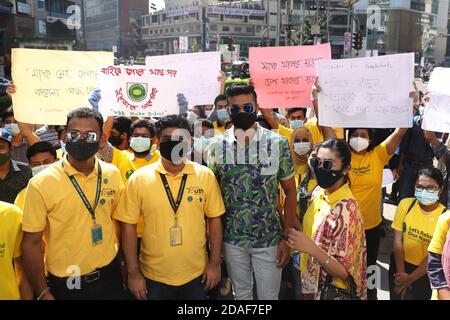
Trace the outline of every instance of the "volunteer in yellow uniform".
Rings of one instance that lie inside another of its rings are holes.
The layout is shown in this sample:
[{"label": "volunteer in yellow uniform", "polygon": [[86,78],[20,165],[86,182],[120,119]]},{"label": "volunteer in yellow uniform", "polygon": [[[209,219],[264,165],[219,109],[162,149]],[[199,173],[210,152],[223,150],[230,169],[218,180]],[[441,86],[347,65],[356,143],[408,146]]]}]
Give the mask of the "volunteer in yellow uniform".
[{"label": "volunteer in yellow uniform", "polygon": [[214,129],[218,130],[219,132],[223,134],[226,130],[225,126],[225,122],[230,119],[229,115],[226,109],[228,105],[227,98],[224,94],[219,94],[215,99],[214,103],[214,107],[211,113],[208,117],[208,120],[212,122],[214,127]]},{"label": "volunteer in yellow uniform", "polygon": [[300,265],[302,284],[301,288],[304,299],[317,299],[321,297],[320,285],[325,279],[325,274],[332,274],[333,284],[341,288],[346,288],[345,281],[351,276],[356,286],[356,295],[361,299],[366,299],[366,258],[365,237],[361,213],[358,205],[349,187],[347,174],[350,168],[351,153],[347,145],[343,140],[331,139],[316,145],[309,159],[309,164],[313,170],[320,188],[316,189],[312,197],[312,201],[304,217],[303,224],[303,233],[294,229],[290,229],[288,244],[293,248],[301,252]]},{"label": "volunteer in yellow uniform", "polygon": [[[62,161],[53,164],[43,172],[32,179],[29,183],[25,197],[23,228],[24,233],[22,246],[24,266],[38,299],[120,299],[122,295],[122,282],[120,270],[120,262],[117,257],[118,244],[112,215],[116,209],[123,190],[123,184],[118,170],[113,166],[98,160],[95,156],[98,150],[100,140],[106,140],[106,136],[102,134],[103,119],[99,113],[87,108],[80,108],[69,113],[67,120],[67,154]],[[80,276],[79,283],[75,282],[73,287],[67,285],[69,276]],[[44,259],[40,242],[43,234],[47,246]],[[48,275],[47,280],[44,271],[44,262]]]},{"label": "volunteer in yellow uniform", "polygon": [[131,151],[129,155],[134,166],[136,170],[147,165],[157,162],[160,157],[159,151],[154,148],[154,127],[148,120],[144,119],[139,119],[134,122],[131,126],[131,132],[130,147]]},{"label": "volunteer in yellow uniform", "polygon": [[[448,269],[449,253],[450,229],[450,211],[448,210],[440,216],[435,229],[434,234],[428,249],[428,275],[433,291],[433,299],[446,300],[450,300],[450,280],[448,276],[450,272]],[[444,248],[447,242],[447,252],[444,252]],[[447,264],[445,264],[443,259],[447,259]],[[444,265],[447,265],[447,270],[444,270]]]},{"label": "volunteer in yellow uniform", "polygon": [[[364,226],[366,231],[367,253],[367,266],[376,265],[378,255],[379,243],[381,236],[381,222],[382,224],[381,203],[382,175],[384,167],[392,156],[399,145],[406,129],[397,129],[383,142],[375,148],[372,147],[374,133],[373,129],[361,129],[351,128],[348,133],[349,139],[349,144],[352,152],[351,169],[349,175],[351,189],[359,204],[364,220]],[[377,299],[377,289],[368,289],[368,300]]]},{"label": "volunteer in yellow uniform", "polygon": [[[206,299],[206,291],[216,285],[220,280],[220,271],[222,240],[222,227],[221,216],[225,211],[220,189],[212,171],[205,167],[185,159],[190,138],[188,121],[184,118],[179,116],[168,116],[159,120],[157,129],[161,159],[156,163],[137,171],[130,179],[120,205],[120,209],[113,217],[122,222],[122,244],[126,262],[128,278],[128,287],[137,299]],[[145,225],[138,264],[136,226],[141,215],[144,219]],[[185,129],[182,140],[171,141],[171,138],[176,129]],[[210,254],[208,259],[207,242],[209,242]]]},{"label": "volunteer in yellow uniform", "polygon": [[431,297],[431,291],[430,282],[427,275],[428,251],[428,247],[432,238],[439,216],[447,210],[443,205],[439,203],[439,193],[442,187],[443,181],[442,173],[437,168],[425,168],[418,172],[415,189],[415,198],[408,198],[401,201],[398,206],[392,227],[395,231],[394,250],[389,268],[390,290],[390,300],[399,300],[403,297],[409,300],[429,300]]},{"label": "volunteer in yellow uniform", "polygon": [[[53,163],[57,161],[57,154],[55,149],[49,142],[45,141],[41,141],[34,144],[28,148],[27,152],[27,156],[32,172],[33,176],[35,176],[46,169]],[[16,205],[23,211],[26,189],[25,187],[17,196],[14,203]]]},{"label": "volunteer in yellow uniform", "polygon": [[22,238],[22,212],[18,207],[8,203],[0,201],[0,300],[8,300],[33,299],[33,292],[23,271],[22,267],[20,246]]}]

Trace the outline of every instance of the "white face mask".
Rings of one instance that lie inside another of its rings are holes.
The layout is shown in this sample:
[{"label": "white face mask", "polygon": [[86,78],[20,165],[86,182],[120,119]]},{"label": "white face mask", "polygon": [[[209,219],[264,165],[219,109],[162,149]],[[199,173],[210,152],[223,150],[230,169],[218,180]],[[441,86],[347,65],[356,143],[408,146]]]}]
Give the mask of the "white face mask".
[{"label": "white face mask", "polygon": [[196,121],[198,118],[197,114],[192,111],[188,111],[187,114],[187,120],[192,123]]},{"label": "white face mask", "polygon": [[294,143],[294,151],[300,156],[304,155],[310,152],[311,148],[311,146],[310,142],[301,142],[299,143]]},{"label": "white face mask", "polygon": [[5,124],[4,128],[8,131],[14,136],[18,135],[20,132],[19,126],[15,123],[11,123],[9,124]]},{"label": "white face mask", "polygon": [[151,146],[151,140],[150,138],[140,137],[132,137],[130,141],[130,147],[136,152],[144,152],[149,150]]},{"label": "white face mask", "polygon": [[47,168],[51,166],[53,164],[46,164],[48,165],[43,165],[35,167],[33,167],[31,168],[33,177],[37,175],[43,171]]},{"label": "white face mask", "polygon": [[350,139],[349,145],[357,152],[363,151],[369,147],[369,140],[364,138],[358,137],[354,137]]}]

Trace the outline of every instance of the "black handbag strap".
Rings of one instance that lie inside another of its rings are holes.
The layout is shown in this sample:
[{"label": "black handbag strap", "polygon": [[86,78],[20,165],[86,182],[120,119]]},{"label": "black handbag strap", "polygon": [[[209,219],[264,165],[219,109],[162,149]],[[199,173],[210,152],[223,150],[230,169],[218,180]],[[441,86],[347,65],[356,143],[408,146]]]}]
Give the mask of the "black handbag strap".
[{"label": "black handbag strap", "polygon": [[[348,276],[346,281],[347,285],[347,289],[343,289],[341,290],[346,290],[352,299],[358,298],[357,292],[357,288],[356,283],[354,279],[350,273],[348,273]],[[322,287],[324,288],[329,285],[330,285],[333,280],[333,278],[328,272],[326,278],[326,279]]]}]

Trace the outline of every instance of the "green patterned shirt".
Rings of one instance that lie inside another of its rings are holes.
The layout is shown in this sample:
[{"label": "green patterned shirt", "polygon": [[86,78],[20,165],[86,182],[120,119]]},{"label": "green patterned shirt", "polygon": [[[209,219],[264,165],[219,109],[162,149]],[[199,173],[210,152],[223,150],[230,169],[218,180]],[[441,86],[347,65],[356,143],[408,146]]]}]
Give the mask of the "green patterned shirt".
[{"label": "green patterned shirt", "polygon": [[233,128],[226,131],[223,136],[216,136],[209,149],[208,166],[215,174],[219,181],[226,206],[224,242],[243,248],[263,248],[277,246],[282,238],[282,231],[279,216],[276,209],[277,203],[279,181],[288,180],[294,176],[294,170],[292,156],[287,140],[278,134],[258,126],[256,132],[246,149],[236,141]]}]

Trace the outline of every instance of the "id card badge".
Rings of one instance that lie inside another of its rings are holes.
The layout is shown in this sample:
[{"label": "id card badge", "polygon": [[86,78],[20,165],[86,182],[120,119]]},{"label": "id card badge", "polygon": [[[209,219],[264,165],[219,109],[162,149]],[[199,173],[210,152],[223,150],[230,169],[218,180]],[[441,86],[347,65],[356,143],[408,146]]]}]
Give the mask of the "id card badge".
[{"label": "id card badge", "polygon": [[102,243],[102,229],[101,225],[95,224],[91,229],[92,242],[92,246],[96,246]]},{"label": "id card badge", "polygon": [[178,246],[182,244],[182,234],[181,227],[174,227],[170,228],[170,245],[173,246]]}]

